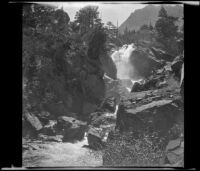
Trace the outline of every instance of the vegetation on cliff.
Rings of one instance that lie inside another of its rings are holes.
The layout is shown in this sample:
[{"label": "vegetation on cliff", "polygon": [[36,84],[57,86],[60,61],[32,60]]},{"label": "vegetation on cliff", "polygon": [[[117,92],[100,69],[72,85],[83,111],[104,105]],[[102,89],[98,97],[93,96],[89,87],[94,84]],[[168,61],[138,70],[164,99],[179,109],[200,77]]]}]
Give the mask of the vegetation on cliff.
[{"label": "vegetation on cliff", "polygon": [[[58,9],[53,7],[33,4],[23,5],[23,107],[23,150],[31,148],[30,154],[45,153],[45,149],[40,145],[35,146],[29,141],[41,140],[44,145],[47,141],[62,142],[58,148],[68,146],[65,142],[78,143],[78,149],[83,152],[87,151],[82,146],[97,152],[101,151],[103,158],[102,166],[166,166],[166,164],[178,166],[183,166],[183,124],[184,102],[183,95],[184,73],[183,26],[180,30],[176,25],[177,18],[169,16],[165,8],[161,8],[155,25],[149,24],[142,25],[138,31],[125,29],[124,34],[119,34],[117,27],[110,22],[103,24],[100,18],[97,6],[86,6],[77,11],[74,21],[70,21],[69,15],[62,9]],[[67,149],[63,151],[68,154]],[[51,155],[52,151],[47,151]],[[88,145],[84,144],[87,140]]]}]

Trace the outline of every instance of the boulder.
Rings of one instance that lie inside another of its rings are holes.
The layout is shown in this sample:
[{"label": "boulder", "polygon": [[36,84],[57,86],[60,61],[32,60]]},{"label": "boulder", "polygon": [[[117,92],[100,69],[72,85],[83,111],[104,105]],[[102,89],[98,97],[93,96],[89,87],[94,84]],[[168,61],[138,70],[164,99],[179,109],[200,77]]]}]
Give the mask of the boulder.
[{"label": "boulder", "polygon": [[157,86],[156,86],[159,80],[159,78],[155,78],[148,80],[143,84],[142,89],[144,91],[157,88]]},{"label": "boulder", "polygon": [[166,157],[168,162],[173,166],[183,166],[184,156],[184,141],[180,137],[176,139],[174,139],[169,141],[166,147]]},{"label": "boulder", "polygon": [[49,120],[53,120],[53,116],[48,112],[46,111],[41,111],[39,114],[39,118],[43,125],[45,125],[49,124]]},{"label": "boulder", "polygon": [[180,147],[179,148],[175,148],[177,149],[171,151],[167,151],[167,159],[172,166],[179,167],[183,167],[184,159],[184,148]]},{"label": "boulder", "polygon": [[154,77],[156,78],[152,78],[148,80],[147,80],[143,83],[135,82],[135,83],[132,88],[131,91],[132,92],[136,92],[145,91],[158,88],[162,88],[161,87],[166,85],[164,81],[162,85],[161,86],[160,79],[161,81],[161,77]]},{"label": "boulder", "polygon": [[58,118],[58,123],[56,127],[56,133],[62,135],[63,135],[63,142],[73,142],[78,140],[79,142],[84,136],[84,135],[86,128],[87,123],[77,119],[76,119],[72,117],[62,116]]},{"label": "boulder", "polygon": [[31,124],[34,129],[35,127],[35,130],[39,131],[39,130],[43,128],[43,127],[39,119],[38,120],[38,116],[37,118],[34,114],[28,113],[26,112],[24,116],[25,116],[26,120]]},{"label": "boulder", "polygon": [[177,140],[171,140],[168,144],[166,148],[166,150],[172,150],[180,146],[181,142],[181,140],[179,139],[175,139]]},{"label": "boulder", "polygon": [[76,119],[72,117],[62,116],[60,116],[58,120],[59,124],[63,124],[67,126],[70,126],[72,128],[76,128],[80,126],[86,126],[87,124],[87,123],[80,120]]},{"label": "boulder", "polygon": [[105,111],[113,112],[114,113],[116,105],[115,102],[115,98],[113,97],[109,97],[105,99],[101,105],[101,109]]},{"label": "boulder", "polygon": [[135,82],[131,90],[131,92],[138,92],[142,90],[142,84],[138,82]]},{"label": "boulder", "polygon": [[[147,49],[139,47],[132,52],[132,53],[130,57],[130,62],[133,66],[135,72],[137,76],[143,77],[147,77],[150,76],[152,71],[161,68],[163,66],[162,62],[158,60],[153,56],[152,56],[148,53]],[[133,72],[133,76],[134,78],[134,74]]]},{"label": "boulder", "polygon": [[57,122],[56,120],[49,120],[48,124],[44,125],[44,126],[40,131],[40,133],[50,136],[54,136],[56,134],[56,130]]},{"label": "boulder", "polygon": [[142,103],[136,107],[127,107],[123,105],[120,105],[117,113],[117,117],[116,128],[117,128],[122,131],[132,130],[133,131],[141,131],[145,129],[150,128],[158,131],[160,135],[168,134],[168,132],[177,121],[183,114],[183,112],[178,106],[174,105],[173,104],[173,100],[172,100],[162,99],[164,100],[160,100],[149,102],[146,104],[142,104]]},{"label": "boulder", "polygon": [[118,111],[117,112],[116,129],[120,130],[122,132],[131,130],[135,131],[142,130],[144,128],[144,124],[142,120],[141,120],[135,115],[130,114],[132,113],[127,112],[127,111],[123,105],[119,105]]},{"label": "boulder", "polygon": [[153,47],[151,48],[150,48],[153,53],[157,59],[161,60],[161,59],[166,61],[171,62],[174,60],[174,56],[173,56],[169,54],[165,51],[161,49]]},{"label": "boulder", "polygon": [[174,164],[181,160],[182,160],[183,157],[181,156],[179,156],[171,152],[170,151],[167,155],[167,158],[170,163],[170,164]]},{"label": "boulder", "polygon": [[88,130],[88,137],[87,135],[89,147],[95,150],[97,150],[102,149],[105,145],[105,144],[102,140],[102,136],[100,135],[101,129],[92,127]]}]

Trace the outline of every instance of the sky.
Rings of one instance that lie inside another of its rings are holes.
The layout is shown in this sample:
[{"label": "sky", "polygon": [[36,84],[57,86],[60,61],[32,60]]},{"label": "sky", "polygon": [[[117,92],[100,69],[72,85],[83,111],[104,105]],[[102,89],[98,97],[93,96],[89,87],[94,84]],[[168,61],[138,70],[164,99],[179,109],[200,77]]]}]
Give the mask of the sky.
[{"label": "sky", "polygon": [[63,7],[63,8],[68,14],[70,18],[70,21],[73,21],[76,13],[78,11],[85,6],[90,5],[94,5],[99,7],[98,11],[100,12],[100,17],[102,20],[102,22],[106,24],[109,20],[110,21],[115,25],[117,25],[117,20],[118,22],[118,26],[120,26],[129,16],[129,15],[137,9],[140,9],[145,7],[147,5],[137,3],[135,2],[115,2],[115,4],[107,2],[85,2],[81,1],[83,2],[45,2],[45,4],[49,4],[54,5],[60,8]]}]

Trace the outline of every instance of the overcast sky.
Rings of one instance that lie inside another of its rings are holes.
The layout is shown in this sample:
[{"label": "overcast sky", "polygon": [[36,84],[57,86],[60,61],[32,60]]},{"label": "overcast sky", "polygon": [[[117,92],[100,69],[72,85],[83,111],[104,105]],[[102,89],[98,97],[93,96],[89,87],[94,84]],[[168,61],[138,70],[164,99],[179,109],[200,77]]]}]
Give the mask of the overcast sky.
[{"label": "overcast sky", "polygon": [[121,3],[119,2],[115,2],[116,4],[105,2],[44,2],[47,4],[51,4],[60,7],[64,6],[63,7],[63,8],[68,14],[70,18],[70,22],[74,20],[74,17],[77,11],[85,6],[90,5],[95,5],[99,7],[100,17],[101,18],[103,23],[108,23],[106,22],[110,21],[115,25],[117,25],[117,19],[118,21],[118,25],[122,24],[129,16],[129,15],[137,9],[139,9],[145,7],[146,5],[141,4],[134,2],[125,2]]}]

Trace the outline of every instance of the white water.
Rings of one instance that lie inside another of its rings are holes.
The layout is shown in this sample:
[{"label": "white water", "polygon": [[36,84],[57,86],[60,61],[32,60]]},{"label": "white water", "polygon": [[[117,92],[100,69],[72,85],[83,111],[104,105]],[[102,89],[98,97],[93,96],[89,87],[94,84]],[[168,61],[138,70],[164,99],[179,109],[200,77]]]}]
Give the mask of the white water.
[{"label": "white water", "polygon": [[[119,50],[114,51],[111,55],[111,57],[116,66],[117,70],[117,78],[120,79],[123,85],[129,91],[127,92],[131,92],[132,86],[133,86],[135,82],[139,82],[142,81],[142,78],[138,79],[138,76],[137,76],[133,66],[130,61],[130,57],[132,53],[136,48],[136,47],[133,43],[131,44],[122,46]],[[132,84],[133,85],[127,85],[127,80],[130,80]]]},{"label": "white water", "polygon": [[119,107],[119,105],[116,105],[116,106],[115,110],[114,115],[116,115]]},{"label": "white water", "polygon": [[91,151],[91,150],[87,148],[83,148],[84,145],[88,145],[87,134],[86,132],[83,139],[84,140],[73,143],[58,143],[48,142],[40,144],[36,144],[39,148],[35,150],[29,150],[24,152],[23,155],[23,166],[26,167],[66,167],[83,166],[87,167],[88,166],[102,166],[102,156],[101,152]]},{"label": "white water", "polygon": [[131,45],[125,45],[121,47],[118,51],[114,51],[111,56],[112,59],[116,66],[117,70],[117,78],[120,79],[131,79],[131,75],[134,71],[134,69],[132,65],[131,65],[129,60],[130,58],[131,53],[135,50],[135,48],[134,44],[129,44]]}]

